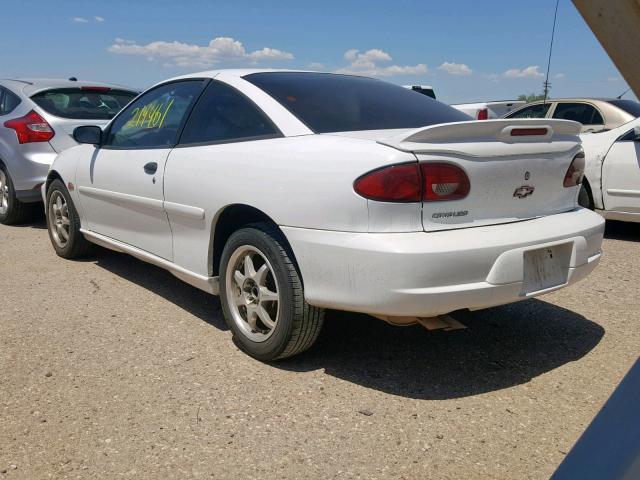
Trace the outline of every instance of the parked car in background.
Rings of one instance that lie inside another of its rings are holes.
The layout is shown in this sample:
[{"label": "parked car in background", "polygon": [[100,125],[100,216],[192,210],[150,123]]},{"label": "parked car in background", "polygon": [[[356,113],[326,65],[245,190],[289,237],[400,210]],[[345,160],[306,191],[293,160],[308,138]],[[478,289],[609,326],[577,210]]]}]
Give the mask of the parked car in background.
[{"label": "parked car in background", "polygon": [[525,101],[515,100],[506,100],[504,101],[495,101],[458,104],[451,104],[452,107],[478,120],[483,120],[500,118],[515,109],[516,109],[525,104]]},{"label": "parked car in background", "polygon": [[614,129],[599,133],[586,133],[581,135],[582,142],[586,157],[585,178],[579,200],[581,205],[593,209],[600,210],[604,217],[608,219],[636,222],[640,222],[640,118]]},{"label": "parked car in background", "polygon": [[567,98],[565,99],[549,99],[545,101],[532,102],[504,116],[504,118],[549,118],[570,120],[582,123],[582,132],[594,132],[610,130],[625,124],[640,116],[640,103],[632,100],[614,98],[610,99],[602,98]]},{"label": "parked car in background", "polygon": [[436,99],[436,95],[432,86],[424,85],[406,85],[403,87],[417,92],[427,96],[431,98]]},{"label": "parked car in background", "polygon": [[410,324],[460,309],[478,309],[529,298],[572,284],[588,275],[600,260],[604,221],[600,216],[576,204],[584,167],[578,123],[559,120],[494,120],[479,122],[440,102],[387,82],[358,76],[271,70],[218,70],[170,79],[147,90],[115,117],[106,128],[79,126],[73,135],[82,145],[59,154],[42,189],[46,197],[47,224],[53,248],[60,257],[72,258],[85,254],[90,242],[127,253],[171,271],[176,276],[209,293],[220,294],[224,316],[239,346],[257,359],[272,360],[295,355],[312,345],[320,332],[325,308],[367,313],[395,324]]},{"label": "parked car in background", "polygon": [[42,201],[39,188],[45,180],[49,167],[56,155],[65,149],[78,144],[71,138],[74,128],[81,125],[104,125],[138,94],[134,90],[104,83],[54,79],[12,79],[0,81],[0,223],[9,224],[20,222],[24,216],[27,204]]}]

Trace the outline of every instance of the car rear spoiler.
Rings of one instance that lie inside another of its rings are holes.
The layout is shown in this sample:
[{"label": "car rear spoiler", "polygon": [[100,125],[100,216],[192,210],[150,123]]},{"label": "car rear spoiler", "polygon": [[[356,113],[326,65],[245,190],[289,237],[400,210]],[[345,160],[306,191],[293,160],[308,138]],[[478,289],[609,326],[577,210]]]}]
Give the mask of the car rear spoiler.
[{"label": "car rear spoiler", "polygon": [[499,119],[495,120],[473,121],[440,124],[420,128],[391,137],[378,139],[377,142],[400,150],[421,153],[443,152],[456,153],[472,156],[493,156],[534,153],[539,151],[550,152],[558,152],[570,150],[580,143],[581,124],[573,121],[549,119]]}]

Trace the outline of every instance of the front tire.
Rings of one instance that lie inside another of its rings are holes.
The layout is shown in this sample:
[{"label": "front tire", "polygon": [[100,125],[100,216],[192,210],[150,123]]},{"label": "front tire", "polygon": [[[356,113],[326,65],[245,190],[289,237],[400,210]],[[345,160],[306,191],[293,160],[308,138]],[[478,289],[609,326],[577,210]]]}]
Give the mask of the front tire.
[{"label": "front tire", "polygon": [[225,319],[233,334],[235,343],[246,353],[260,361],[271,361],[296,355],[311,347],[319,335],[324,319],[324,310],[308,305],[305,300],[302,283],[282,235],[278,229],[266,223],[260,223],[243,228],[233,233],[227,241],[222,254],[220,269],[220,283],[221,301]]},{"label": "front tire", "polygon": [[7,225],[11,225],[23,222],[28,215],[28,209],[26,205],[19,201],[16,197],[15,191],[12,180],[8,172],[4,166],[0,166],[0,223]]},{"label": "front tire", "polygon": [[80,258],[87,255],[91,249],[91,243],[87,241],[80,231],[80,218],[67,189],[61,180],[55,179],[51,183],[47,191],[46,199],[47,225],[50,239],[56,254],[63,258],[68,259]]}]

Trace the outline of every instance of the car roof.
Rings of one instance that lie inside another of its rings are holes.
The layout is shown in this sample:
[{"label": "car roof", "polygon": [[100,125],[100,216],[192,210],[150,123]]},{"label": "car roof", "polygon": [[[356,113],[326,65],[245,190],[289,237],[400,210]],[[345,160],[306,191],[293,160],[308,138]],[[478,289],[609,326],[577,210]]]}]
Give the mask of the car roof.
[{"label": "car roof", "polygon": [[3,80],[3,82],[11,82],[13,87],[21,88],[24,95],[29,96],[44,90],[59,88],[74,88],[91,86],[104,87],[108,87],[114,89],[125,90],[138,93],[139,90],[121,85],[103,82],[48,78],[16,78]]},{"label": "car roof", "polygon": [[[553,102],[565,102],[569,101],[578,102],[590,102],[597,101],[604,102],[609,102],[618,99],[611,97],[570,97],[568,98],[547,98],[546,103]],[[546,102],[543,100],[539,100],[534,102],[530,102],[529,104],[542,103]]]},{"label": "car roof", "polygon": [[261,69],[255,68],[253,69],[247,68],[241,69],[224,69],[210,70],[192,73],[179,76],[164,80],[158,84],[160,84],[179,79],[200,78],[213,78],[220,74],[225,74],[225,76],[230,76],[241,77],[252,74],[257,73],[284,72],[295,72],[299,73],[303,72],[308,73],[324,73],[322,72],[317,72],[306,70],[284,69],[267,69],[263,68]]},{"label": "car roof", "polygon": [[412,85],[403,85],[404,88],[416,88],[427,89],[431,89],[432,91],[433,87],[430,85],[419,85],[416,84]]}]

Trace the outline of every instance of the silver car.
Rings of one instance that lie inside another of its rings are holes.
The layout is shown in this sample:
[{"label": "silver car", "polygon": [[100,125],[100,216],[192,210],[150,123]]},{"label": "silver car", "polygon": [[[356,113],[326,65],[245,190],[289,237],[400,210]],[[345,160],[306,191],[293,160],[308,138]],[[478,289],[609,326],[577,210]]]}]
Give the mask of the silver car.
[{"label": "silver car", "polygon": [[45,181],[50,165],[58,153],[77,144],[72,137],[74,128],[81,125],[106,125],[109,120],[137,95],[136,91],[124,87],[102,83],[79,81],[73,78],[68,80],[56,79],[24,79],[0,80],[0,223],[7,224],[18,223],[24,219],[29,204],[42,201],[39,187]]},{"label": "silver car", "polygon": [[583,132],[596,132],[610,130],[618,127],[640,116],[640,103],[632,100],[613,98],[565,98],[561,99],[549,99],[545,102],[541,101],[529,103],[507,114],[503,118],[549,118],[571,120],[581,123]]}]

